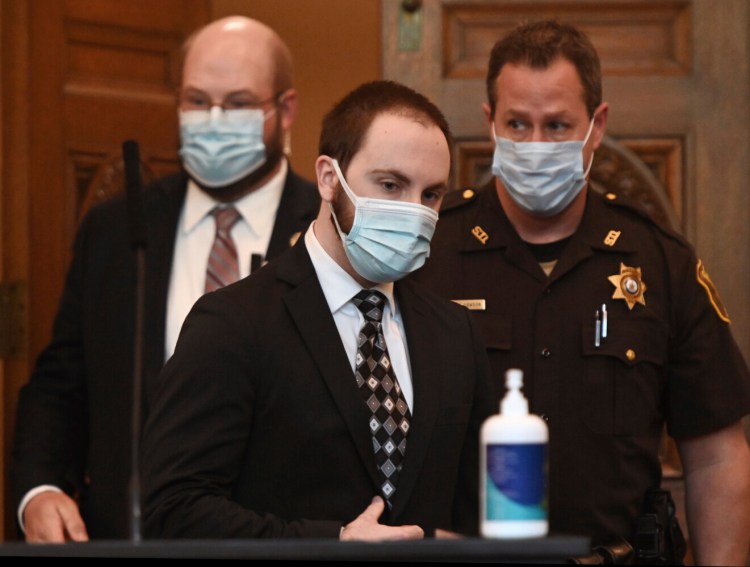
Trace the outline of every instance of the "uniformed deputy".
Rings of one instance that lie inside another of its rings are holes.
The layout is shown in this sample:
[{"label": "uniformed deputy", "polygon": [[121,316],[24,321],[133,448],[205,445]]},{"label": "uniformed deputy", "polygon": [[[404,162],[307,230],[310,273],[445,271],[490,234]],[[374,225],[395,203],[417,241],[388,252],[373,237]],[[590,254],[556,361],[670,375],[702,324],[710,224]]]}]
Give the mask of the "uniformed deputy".
[{"label": "uniformed deputy", "polygon": [[416,276],[440,293],[469,307],[480,324],[496,379],[495,398],[502,398],[504,371],[514,367],[524,370],[524,390],[533,410],[549,423],[549,507],[551,531],[590,535],[595,546],[625,538],[634,544],[634,523],[643,510],[646,492],[661,485],[659,450],[664,423],[677,443],[685,472],[689,530],[696,564],[745,564],[750,539],[750,453],[740,419],[750,411],[750,376],[730,331],[730,319],[693,247],[677,234],[661,228],[637,208],[611,193],[601,195],[587,188],[588,170],[604,133],[609,106],[602,101],[598,55],[586,37],[573,28],[552,21],[521,26],[495,45],[488,65],[486,117],[496,145],[493,161],[494,180],[484,188],[451,192],[444,201],[429,260]]}]

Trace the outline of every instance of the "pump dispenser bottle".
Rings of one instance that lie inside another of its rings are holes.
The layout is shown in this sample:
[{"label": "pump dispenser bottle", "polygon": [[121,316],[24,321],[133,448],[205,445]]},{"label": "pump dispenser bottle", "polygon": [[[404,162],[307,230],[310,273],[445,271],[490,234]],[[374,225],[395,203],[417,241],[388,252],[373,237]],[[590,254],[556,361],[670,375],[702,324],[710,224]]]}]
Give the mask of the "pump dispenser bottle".
[{"label": "pump dispenser bottle", "polygon": [[480,435],[481,449],[480,466],[481,476],[480,529],[482,537],[493,538],[529,538],[546,536],[548,531],[547,486],[547,459],[548,429],[546,423],[539,417],[528,412],[528,402],[521,391],[523,384],[523,372],[517,368],[506,371],[506,384],[507,392],[500,405],[500,414],[489,417],[482,426]]}]

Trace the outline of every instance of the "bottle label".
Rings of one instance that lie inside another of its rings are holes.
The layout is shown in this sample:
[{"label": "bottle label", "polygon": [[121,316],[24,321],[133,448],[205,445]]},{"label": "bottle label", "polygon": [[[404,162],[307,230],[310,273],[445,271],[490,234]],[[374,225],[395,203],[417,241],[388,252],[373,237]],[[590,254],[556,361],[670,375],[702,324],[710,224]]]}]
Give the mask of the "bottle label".
[{"label": "bottle label", "polygon": [[486,520],[547,520],[547,444],[488,444],[486,448],[486,462],[487,470],[485,476]]}]

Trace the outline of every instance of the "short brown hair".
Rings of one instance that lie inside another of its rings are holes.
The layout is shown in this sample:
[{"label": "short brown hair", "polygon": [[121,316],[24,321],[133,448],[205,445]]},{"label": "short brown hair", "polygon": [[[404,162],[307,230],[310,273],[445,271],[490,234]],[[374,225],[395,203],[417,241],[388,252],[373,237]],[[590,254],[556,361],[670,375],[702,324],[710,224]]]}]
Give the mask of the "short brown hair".
[{"label": "short brown hair", "polygon": [[380,80],[366,83],[353,90],[337,103],[323,118],[319,143],[319,154],[328,156],[337,160],[343,173],[353,157],[358,152],[366,134],[375,117],[384,113],[392,113],[411,118],[422,124],[437,126],[444,134],[449,147],[451,146],[451,133],[446,119],[438,107],[423,95],[402,84],[391,81]]},{"label": "short brown hair", "polygon": [[584,102],[591,118],[602,101],[602,90],[600,60],[594,47],[586,35],[572,26],[552,20],[544,20],[520,25],[495,44],[490,55],[486,84],[487,94],[492,116],[494,117],[496,102],[495,83],[505,63],[524,64],[535,69],[547,69],[559,56],[569,60],[576,68],[584,89]]}]

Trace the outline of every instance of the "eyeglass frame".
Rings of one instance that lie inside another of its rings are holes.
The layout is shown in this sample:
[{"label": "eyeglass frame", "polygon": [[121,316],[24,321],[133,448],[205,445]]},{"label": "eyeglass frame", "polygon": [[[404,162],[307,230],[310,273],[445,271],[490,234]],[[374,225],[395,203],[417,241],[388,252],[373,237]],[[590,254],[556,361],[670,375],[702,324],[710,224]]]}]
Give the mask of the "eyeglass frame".
[{"label": "eyeglass frame", "polygon": [[227,96],[220,104],[215,103],[205,92],[198,89],[193,89],[194,94],[205,96],[207,102],[202,104],[196,104],[186,101],[186,96],[182,89],[178,89],[177,97],[178,97],[179,108],[184,111],[209,111],[215,106],[219,106],[223,111],[232,110],[254,110],[261,109],[270,102],[274,101],[277,105],[281,103],[284,96],[288,93],[290,89],[286,89],[275,94],[268,98],[261,101],[253,102],[245,102],[234,104],[228,104],[229,100],[234,96],[252,96],[249,91],[238,91],[230,93]]}]

